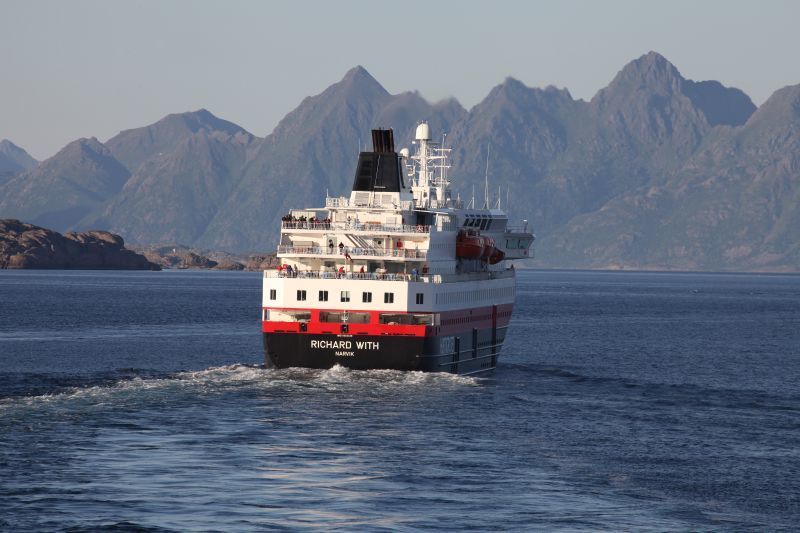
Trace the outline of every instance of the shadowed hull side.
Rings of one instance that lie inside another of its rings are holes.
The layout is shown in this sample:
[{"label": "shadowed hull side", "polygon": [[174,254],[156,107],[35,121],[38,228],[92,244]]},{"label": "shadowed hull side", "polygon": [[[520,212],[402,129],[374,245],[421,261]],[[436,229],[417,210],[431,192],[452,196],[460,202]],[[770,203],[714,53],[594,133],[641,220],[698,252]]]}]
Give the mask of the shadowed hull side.
[{"label": "shadowed hull side", "polygon": [[459,374],[475,374],[493,371],[496,366],[499,352],[505,337],[506,326],[494,329],[472,330],[453,335],[424,337],[409,336],[322,335],[289,333],[263,333],[266,363],[269,368],[300,367],[326,369],[338,364],[348,368],[360,370],[385,369],[408,371],[444,372]]}]

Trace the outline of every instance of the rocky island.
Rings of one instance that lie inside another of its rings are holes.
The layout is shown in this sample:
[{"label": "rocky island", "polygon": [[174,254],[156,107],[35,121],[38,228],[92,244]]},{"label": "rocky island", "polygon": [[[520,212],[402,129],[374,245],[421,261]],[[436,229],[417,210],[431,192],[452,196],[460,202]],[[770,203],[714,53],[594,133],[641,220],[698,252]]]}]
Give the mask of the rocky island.
[{"label": "rocky island", "polygon": [[159,265],[165,269],[199,269],[241,271],[258,271],[276,268],[279,262],[275,253],[259,254],[241,253],[237,254],[223,251],[208,250],[177,244],[152,244],[150,245],[132,245],[131,248],[144,256],[150,261]]},{"label": "rocky island", "polygon": [[161,270],[160,266],[147,260],[144,256],[125,248],[123,237],[104,231],[70,232],[63,234],[14,219],[0,219],[0,269],[108,269],[131,270]]}]

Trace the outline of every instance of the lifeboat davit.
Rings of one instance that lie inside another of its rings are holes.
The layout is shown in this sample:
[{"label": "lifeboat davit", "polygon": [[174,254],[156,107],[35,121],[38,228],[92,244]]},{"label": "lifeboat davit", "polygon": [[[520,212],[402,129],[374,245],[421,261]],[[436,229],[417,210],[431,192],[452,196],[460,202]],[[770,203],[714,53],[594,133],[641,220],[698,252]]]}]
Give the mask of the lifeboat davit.
[{"label": "lifeboat davit", "polygon": [[473,230],[460,230],[457,236],[456,247],[456,256],[460,258],[477,259],[483,257],[485,245],[485,239]]}]

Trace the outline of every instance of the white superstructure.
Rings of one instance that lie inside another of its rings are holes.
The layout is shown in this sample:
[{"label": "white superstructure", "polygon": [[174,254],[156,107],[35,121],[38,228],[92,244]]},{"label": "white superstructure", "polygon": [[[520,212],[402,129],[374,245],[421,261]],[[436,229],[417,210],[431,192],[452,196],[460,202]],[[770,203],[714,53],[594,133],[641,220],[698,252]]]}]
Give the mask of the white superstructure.
[{"label": "white superstructure", "polygon": [[[264,272],[263,302],[265,331],[282,331],[276,324],[300,323],[300,333],[316,328],[316,324],[347,324],[346,333],[357,324],[390,325],[400,320],[436,328],[428,333],[440,334],[443,321],[454,320],[462,311],[483,308],[513,305],[515,279],[510,260],[527,258],[534,235],[526,227],[510,228],[506,214],[499,208],[469,209],[451,195],[448,168],[449,149],[431,140],[429,125],[422,123],[416,128],[415,153],[409,156],[409,150],[394,151],[392,130],[373,130],[374,152],[361,152],[353,188],[349,197],[327,197],[324,207],[295,209],[283,217],[278,253],[281,269]],[[380,327],[368,331],[380,335],[389,335]]]}]

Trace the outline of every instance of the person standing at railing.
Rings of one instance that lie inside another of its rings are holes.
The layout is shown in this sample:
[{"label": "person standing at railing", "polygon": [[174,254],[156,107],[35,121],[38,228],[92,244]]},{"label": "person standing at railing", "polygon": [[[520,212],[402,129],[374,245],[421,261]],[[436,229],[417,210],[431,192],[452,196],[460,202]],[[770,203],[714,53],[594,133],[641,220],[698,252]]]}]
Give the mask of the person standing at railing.
[{"label": "person standing at railing", "polygon": [[329,239],[328,242],[329,253],[332,254],[333,254],[334,245],[332,239]]}]

